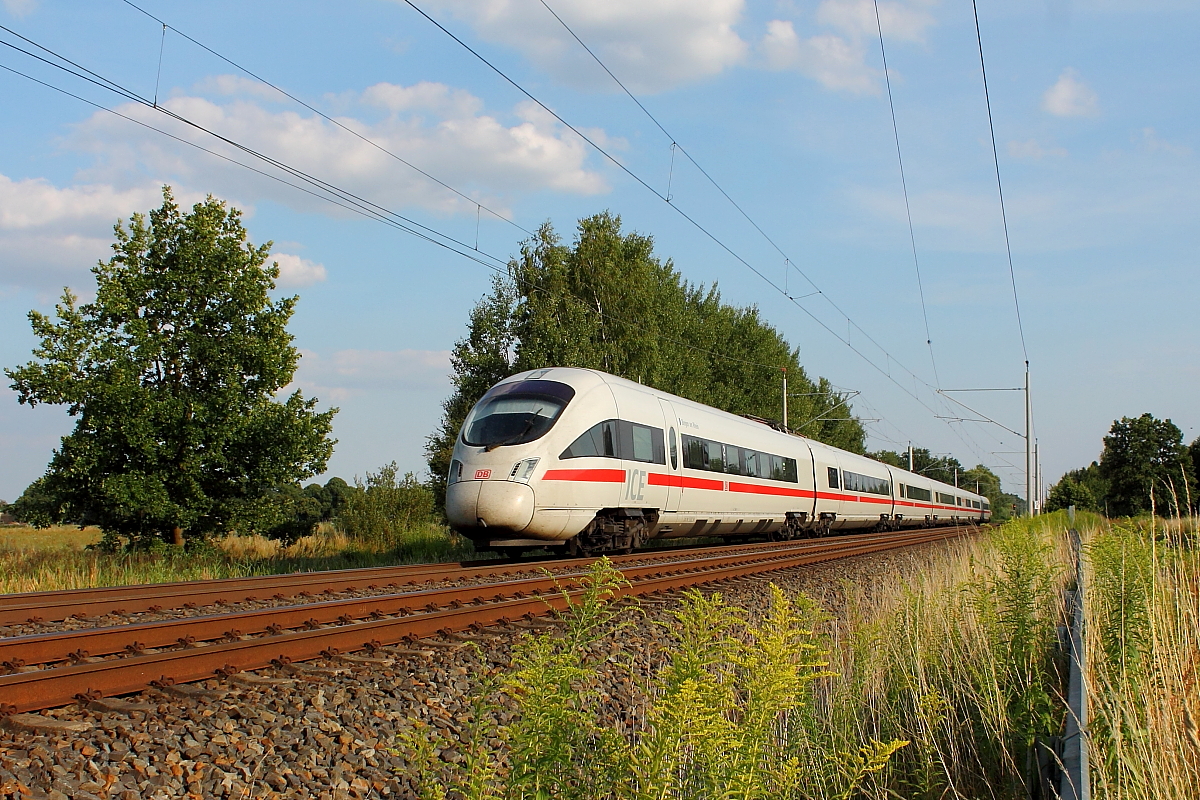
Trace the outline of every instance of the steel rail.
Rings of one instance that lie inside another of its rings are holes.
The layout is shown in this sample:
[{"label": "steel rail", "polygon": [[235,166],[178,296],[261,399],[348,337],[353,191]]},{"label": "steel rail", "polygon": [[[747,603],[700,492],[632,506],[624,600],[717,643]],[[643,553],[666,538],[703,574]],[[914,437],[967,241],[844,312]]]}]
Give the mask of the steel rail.
[{"label": "steel rail", "polygon": [[[339,655],[348,651],[369,650],[431,636],[508,622],[566,609],[569,599],[583,590],[577,588],[537,595],[497,597],[480,605],[454,605],[408,616],[389,617],[296,631],[286,631],[253,639],[232,641],[0,676],[0,713],[26,712],[70,704],[74,700],[126,694],[150,688],[232,675],[244,671]],[[972,526],[924,531],[914,537],[910,531],[878,536],[816,541],[837,546],[820,548],[804,547],[767,559],[742,559],[739,563],[709,564],[707,570],[692,566],[654,575],[652,565],[641,568],[638,580],[618,590],[617,596],[653,594],[687,587],[954,537],[978,529]]]},{"label": "steel rail", "polygon": [[[435,588],[275,607],[103,627],[0,638],[0,665],[15,671],[27,666],[67,661],[80,662],[88,658],[194,644],[221,639],[231,640],[306,626],[345,624],[370,616],[375,617],[415,613],[425,608],[471,603],[478,605],[494,600],[499,589],[506,595],[543,593],[578,586],[586,571],[521,578],[500,583]],[[689,559],[627,567],[622,571],[627,579],[636,582],[648,576],[743,563],[763,562],[781,558],[800,550],[807,552],[839,551],[848,546],[868,544],[879,539],[877,534],[866,537],[814,540],[782,549],[735,554],[714,554],[704,551]]]},{"label": "steel rail", "polygon": [[[0,625],[59,621],[74,616],[91,617],[114,613],[121,614],[215,604],[254,601],[271,598],[354,591],[422,582],[484,578],[501,579],[532,571],[545,564],[558,568],[593,563],[593,557],[539,561],[451,562],[308,572],[249,577],[51,591],[0,595]],[[771,549],[792,543],[759,543],[709,548],[680,548],[672,550],[640,551],[631,555],[609,556],[614,563],[650,560],[664,561],[678,558],[680,554],[701,550],[713,553]]]}]

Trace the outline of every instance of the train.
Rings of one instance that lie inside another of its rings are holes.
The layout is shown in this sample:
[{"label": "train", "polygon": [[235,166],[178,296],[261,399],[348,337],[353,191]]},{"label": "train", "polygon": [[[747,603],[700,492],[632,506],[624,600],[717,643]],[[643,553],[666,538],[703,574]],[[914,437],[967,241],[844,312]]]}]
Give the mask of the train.
[{"label": "train", "polygon": [[523,372],[503,379],[488,390],[468,414],[454,447],[446,488],[446,512],[451,526],[481,548],[511,555],[539,547],[570,555],[630,552],[655,539],[719,537],[728,542],[753,536],[782,541],[852,531],[885,530],[988,522],[992,516],[987,497],[789,432],[769,420],[732,414],[593,369],[556,367]]}]

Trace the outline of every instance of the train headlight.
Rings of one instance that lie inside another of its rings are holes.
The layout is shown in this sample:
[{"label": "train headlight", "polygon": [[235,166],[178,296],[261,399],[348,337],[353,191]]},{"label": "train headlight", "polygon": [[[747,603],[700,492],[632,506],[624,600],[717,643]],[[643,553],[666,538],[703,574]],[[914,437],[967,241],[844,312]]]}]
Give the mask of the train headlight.
[{"label": "train headlight", "polygon": [[510,479],[522,483],[528,483],[539,461],[539,458],[529,458],[516,463],[510,473]]},{"label": "train headlight", "polygon": [[452,460],[448,475],[447,484],[453,484],[462,480],[463,464],[458,460]]}]

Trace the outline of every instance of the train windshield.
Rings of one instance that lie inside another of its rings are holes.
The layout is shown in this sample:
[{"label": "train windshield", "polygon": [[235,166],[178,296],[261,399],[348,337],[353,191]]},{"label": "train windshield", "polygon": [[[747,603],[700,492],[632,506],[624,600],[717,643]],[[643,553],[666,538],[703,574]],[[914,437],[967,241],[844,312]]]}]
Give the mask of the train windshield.
[{"label": "train windshield", "polygon": [[543,380],[529,380],[502,384],[491,389],[477,404],[464,424],[462,437],[465,444],[490,448],[527,443],[538,439],[549,431],[574,395],[573,388],[563,383]]}]

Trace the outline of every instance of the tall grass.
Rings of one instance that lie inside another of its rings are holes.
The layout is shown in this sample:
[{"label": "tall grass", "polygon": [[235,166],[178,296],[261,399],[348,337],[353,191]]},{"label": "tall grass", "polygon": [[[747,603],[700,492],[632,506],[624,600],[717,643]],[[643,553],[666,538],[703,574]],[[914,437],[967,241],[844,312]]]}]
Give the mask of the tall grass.
[{"label": "tall grass", "polygon": [[907,581],[883,580],[845,584],[846,614],[830,623],[832,678],[818,685],[816,725],[834,750],[848,750],[861,740],[908,740],[911,745],[895,753],[888,770],[862,788],[865,796],[929,798],[1025,798],[1038,789],[1052,755],[1048,746],[1063,724],[1064,667],[1057,646],[1057,627],[1066,622],[1061,593],[1068,578],[1064,515],[1050,515],[1033,520],[1013,520],[996,532],[954,542],[910,574]]},{"label": "tall grass", "polygon": [[1089,623],[1087,643],[1089,697],[1091,702],[1092,784],[1096,798],[1123,800],[1200,797],[1200,555],[1197,551],[1197,519],[1161,521],[1150,518],[1113,525],[1094,536],[1088,551],[1092,576],[1086,597]]}]

